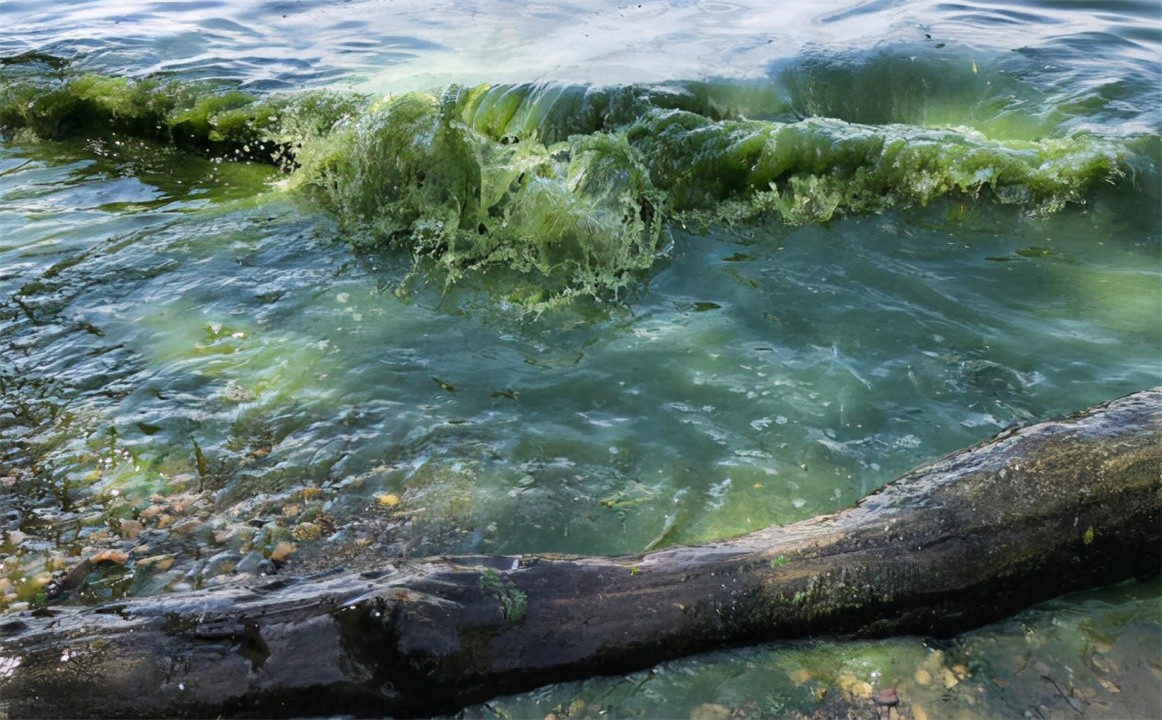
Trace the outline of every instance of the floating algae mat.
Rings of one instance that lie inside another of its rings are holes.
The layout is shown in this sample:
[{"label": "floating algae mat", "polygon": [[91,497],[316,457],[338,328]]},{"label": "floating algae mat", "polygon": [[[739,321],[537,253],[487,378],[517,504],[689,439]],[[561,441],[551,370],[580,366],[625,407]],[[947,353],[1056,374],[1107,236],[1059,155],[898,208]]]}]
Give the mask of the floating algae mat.
[{"label": "floating algae mat", "polygon": [[[242,582],[264,574],[300,575],[438,553],[617,552],[708,541],[840,509],[917,464],[1003,430],[1159,384],[1162,358],[1157,19],[1149,7],[1103,11],[1040,2],[811,12],[706,2],[559,10],[556,19],[507,6],[435,23],[418,3],[272,3],[266,12],[196,3],[93,20],[84,3],[61,3],[51,18],[17,3],[0,53],[0,612]],[[626,677],[555,686],[471,710],[504,717],[808,715],[894,687],[913,716],[1158,714],[1158,582],[1152,581],[1057,601],[957,639],[773,646],[701,657]]]}]

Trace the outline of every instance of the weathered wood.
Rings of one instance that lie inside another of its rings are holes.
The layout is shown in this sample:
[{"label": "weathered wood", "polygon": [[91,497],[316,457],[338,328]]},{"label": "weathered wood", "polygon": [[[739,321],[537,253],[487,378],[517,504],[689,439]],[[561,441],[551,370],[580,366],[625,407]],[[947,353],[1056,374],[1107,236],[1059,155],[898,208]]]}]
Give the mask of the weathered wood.
[{"label": "weathered wood", "polygon": [[22,717],[377,715],[424,715],[450,711],[490,697],[556,681],[630,671],[674,657],[722,646],[813,635],[874,637],[902,633],[948,635],[989,622],[1055,595],[1156,572],[1162,560],[1162,388],[1154,388],[1057,421],[1016,430],[922,466],[842,512],[717,543],[622,557],[438,557],[383,570],[136,600],[98,608],[54,608],[0,617],[0,712]]}]

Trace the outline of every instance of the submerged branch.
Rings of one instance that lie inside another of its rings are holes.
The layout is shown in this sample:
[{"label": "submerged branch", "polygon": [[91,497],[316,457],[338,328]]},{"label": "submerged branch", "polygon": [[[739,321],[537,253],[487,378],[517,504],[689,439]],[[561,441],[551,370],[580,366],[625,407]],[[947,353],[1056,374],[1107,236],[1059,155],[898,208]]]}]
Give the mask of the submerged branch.
[{"label": "submerged branch", "polygon": [[918,468],[842,512],[725,541],[622,557],[533,556],[432,558],[368,572],[140,599],[94,608],[58,607],[5,616],[0,628],[0,712],[16,717],[381,715],[414,716],[449,712],[499,694],[598,674],[621,673],[710,648],[808,636],[875,637],[906,633],[948,635],[987,623],[1053,596],[1156,572],[1162,559],[1162,388],[1155,388],[1058,420],[1011,431]]}]

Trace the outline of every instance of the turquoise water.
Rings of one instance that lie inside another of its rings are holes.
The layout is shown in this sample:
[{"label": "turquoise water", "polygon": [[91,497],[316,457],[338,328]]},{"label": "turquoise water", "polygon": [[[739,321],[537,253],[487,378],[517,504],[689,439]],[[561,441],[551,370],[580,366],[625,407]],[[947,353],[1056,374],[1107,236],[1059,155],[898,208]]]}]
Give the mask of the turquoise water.
[{"label": "turquoise water", "polygon": [[[840,509],[913,466],[1017,424],[1059,415],[1161,382],[1159,9],[1152,3],[771,3],[689,2],[552,4],[364,2],[5,3],[0,79],[34,114],[61,82],[86,74],[170,83],[196,103],[235,90],[281,102],[270,138],[298,144],[296,172],[194,152],[115,124],[142,108],[137,99],[113,106],[111,123],[53,136],[10,125],[0,146],[0,484],[0,604],[13,611],[35,602],[49,577],[97,551],[126,552],[125,560],[89,579],[80,601],[241,581],[252,568],[289,574],[449,551],[619,553],[719,538]],[[1156,582],[1056,602],[933,650],[918,640],[764,648],[692,659],[627,678],[559,686],[474,709],[470,714],[687,716],[704,704],[766,717],[814,707],[820,690],[894,686],[932,717],[1056,713],[1159,714],[1155,678],[1160,609]],[[320,89],[351,109],[337,126],[302,94]],[[429,143],[422,128],[441,128],[445,111],[469,128]],[[434,108],[399,135],[400,118],[417,96]],[[575,260],[575,249],[600,240],[612,250]],[[418,153],[384,146],[388,130]],[[794,160],[770,150],[797,142]],[[1047,669],[1023,673],[1014,656]],[[484,169],[460,176],[464,157]]]}]

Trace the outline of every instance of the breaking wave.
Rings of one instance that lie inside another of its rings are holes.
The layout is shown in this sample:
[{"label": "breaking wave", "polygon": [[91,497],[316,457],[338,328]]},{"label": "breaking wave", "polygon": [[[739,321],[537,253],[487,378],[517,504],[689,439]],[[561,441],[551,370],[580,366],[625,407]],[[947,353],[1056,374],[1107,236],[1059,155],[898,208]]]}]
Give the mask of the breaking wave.
[{"label": "breaking wave", "polygon": [[[311,197],[332,213],[350,241],[361,248],[392,246],[442,268],[450,282],[473,270],[501,267],[531,276],[553,296],[613,293],[646,273],[668,246],[666,228],[670,221],[709,223],[773,217],[793,225],[827,221],[838,216],[919,205],[948,197],[1015,205],[1037,214],[1082,202],[1100,186],[1138,180],[1156,172],[1150,158],[1158,137],[1110,138],[1079,132],[1055,136],[998,138],[987,131],[1001,126],[982,119],[972,126],[932,126],[933,106],[899,93],[874,102],[870,95],[845,107],[836,96],[819,97],[819,87],[843,87],[831,76],[813,83],[812,73],[834,74],[834,68],[805,66],[763,85],[721,82],[609,87],[538,84],[464,88],[383,98],[320,92],[259,97],[202,85],[30,71],[44,59],[31,58],[4,68],[13,77],[0,92],[0,128],[8,138],[29,134],[46,140],[130,138],[231,160],[270,163],[287,171],[281,186]],[[992,119],[1011,113],[1003,107]]]}]

